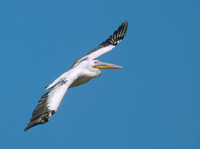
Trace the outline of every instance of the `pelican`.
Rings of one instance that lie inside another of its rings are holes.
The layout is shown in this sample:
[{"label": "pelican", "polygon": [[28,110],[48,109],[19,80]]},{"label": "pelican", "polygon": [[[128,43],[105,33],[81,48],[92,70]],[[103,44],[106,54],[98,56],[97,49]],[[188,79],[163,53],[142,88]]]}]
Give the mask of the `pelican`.
[{"label": "pelican", "polygon": [[92,50],[84,56],[75,61],[72,65],[71,69],[64,73],[50,84],[45,87],[46,90],[51,89],[42,96],[38,102],[38,104],[34,110],[31,117],[30,121],[27,125],[27,127],[23,130],[25,131],[34,126],[48,122],[52,115],[56,114],[55,113],[58,109],[62,101],[64,96],[69,88],[72,88],[80,85],[86,83],[93,78],[99,77],[101,74],[101,69],[119,69],[123,67],[109,63],[101,62],[95,59],[106,53],[110,51],[123,39],[126,34],[128,25],[128,21],[124,21],[114,33],[108,39]]}]

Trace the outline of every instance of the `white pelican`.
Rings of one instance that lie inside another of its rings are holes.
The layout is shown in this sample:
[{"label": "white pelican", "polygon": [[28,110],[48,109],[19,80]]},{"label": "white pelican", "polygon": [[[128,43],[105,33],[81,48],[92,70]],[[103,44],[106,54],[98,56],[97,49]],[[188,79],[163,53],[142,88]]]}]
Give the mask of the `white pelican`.
[{"label": "white pelican", "polygon": [[46,93],[42,96],[38,102],[38,104],[34,110],[31,117],[30,122],[24,130],[25,131],[34,126],[40,124],[46,123],[51,117],[58,109],[61,103],[64,96],[69,88],[75,87],[85,83],[89,81],[90,79],[98,77],[101,75],[101,69],[119,69],[123,67],[107,63],[101,62],[95,59],[106,53],[112,50],[124,37],[127,31],[128,23],[127,21],[124,21],[118,29],[113,34],[113,36],[111,36],[97,47],[92,50],[84,56],[80,58],[73,63],[72,68],[68,71],[64,73],[49,85],[44,88],[47,89],[52,89]]}]

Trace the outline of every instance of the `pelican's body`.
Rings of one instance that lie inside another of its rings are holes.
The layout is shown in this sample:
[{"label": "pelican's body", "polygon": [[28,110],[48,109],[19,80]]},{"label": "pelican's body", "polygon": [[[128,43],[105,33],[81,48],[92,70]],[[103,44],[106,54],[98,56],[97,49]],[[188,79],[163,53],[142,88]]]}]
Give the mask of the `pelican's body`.
[{"label": "pelican's body", "polygon": [[98,77],[101,75],[101,69],[119,69],[123,67],[111,64],[98,61],[96,58],[112,50],[124,37],[126,33],[128,25],[128,21],[126,21],[122,23],[122,24],[118,29],[118,30],[114,32],[113,36],[111,36],[104,42],[84,56],[73,63],[72,68],[68,71],[64,73],[54,81],[52,83],[45,87],[46,90],[51,88],[51,90],[44,94],[39,101],[38,104],[33,112],[31,117],[30,122],[24,130],[25,131],[34,126],[40,124],[42,124],[48,121],[52,115],[56,112],[60,105],[64,96],[69,88],[75,87],[88,82],[90,79]]}]

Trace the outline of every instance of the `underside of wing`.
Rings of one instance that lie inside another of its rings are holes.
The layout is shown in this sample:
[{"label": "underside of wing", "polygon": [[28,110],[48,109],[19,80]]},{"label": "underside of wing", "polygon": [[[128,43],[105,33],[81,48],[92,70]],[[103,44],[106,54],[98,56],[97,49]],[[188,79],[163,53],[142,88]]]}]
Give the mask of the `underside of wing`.
[{"label": "underside of wing", "polygon": [[112,36],[110,36],[107,40],[103,42],[97,47],[92,50],[84,56],[80,58],[73,63],[72,67],[75,67],[80,63],[85,60],[91,59],[95,59],[104,54],[110,51],[123,39],[126,34],[128,26],[128,22],[126,21],[125,21],[120,25],[122,26],[119,26],[118,30],[115,31]]},{"label": "underside of wing", "polygon": [[61,83],[56,85],[54,88],[43,95],[38,102],[38,104],[34,110],[31,117],[30,122],[24,130],[25,131],[32,127],[36,125],[41,124],[48,122],[48,121],[55,112],[56,112],[60,105],[62,100],[68,89],[71,84],[67,83],[67,80],[65,84]]}]

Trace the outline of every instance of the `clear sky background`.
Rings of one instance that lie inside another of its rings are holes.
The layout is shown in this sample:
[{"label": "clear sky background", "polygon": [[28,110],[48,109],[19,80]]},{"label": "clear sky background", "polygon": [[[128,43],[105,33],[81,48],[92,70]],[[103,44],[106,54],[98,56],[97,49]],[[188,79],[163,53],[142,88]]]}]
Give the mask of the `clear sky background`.
[{"label": "clear sky background", "polygon": [[[1,83],[0,88],[1,92],[0,109],[1,117],[0,132],[0,148],[5,149],[21,148],[34,149],[39,148],[56,149],[200,149],[200,143],[200,57],[200,1],[190,0],[143,0],[139,1],[129,0],[112,0],[58,1],[49,0],[21,1],[0,1],[0,77]],[[129,24],[126,37],[113,51],[97,59],[123,66],[121,70],[104,70],[101,77],[92,80],[86,84],[69,90],[57,112],[48,123],[34,127],[24,133],[23,129],[29,121],[32,113],[39,99],[45,92],[44,87],[70,68],[72,63],[102,42],[118,28],[125,19]]]}]

